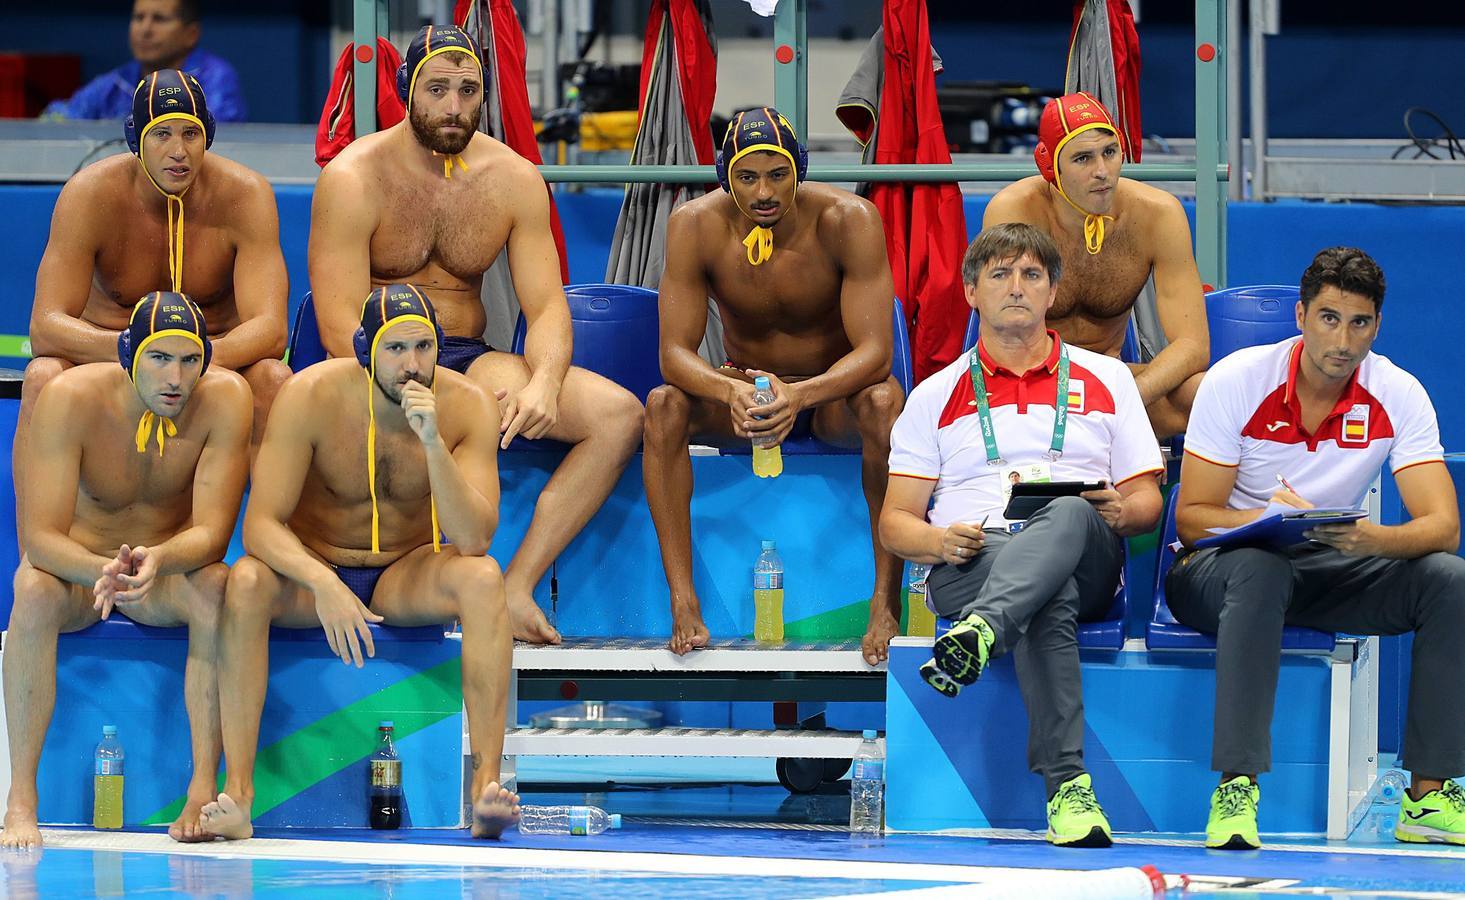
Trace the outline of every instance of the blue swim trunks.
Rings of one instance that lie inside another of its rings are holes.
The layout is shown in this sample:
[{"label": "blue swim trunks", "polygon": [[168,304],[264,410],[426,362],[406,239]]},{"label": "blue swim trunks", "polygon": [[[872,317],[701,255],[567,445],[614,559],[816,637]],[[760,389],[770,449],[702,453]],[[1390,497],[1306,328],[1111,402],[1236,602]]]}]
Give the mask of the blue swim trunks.
[{"label": "blue swim trunks", "polygon": [[437,365],[447,368],[465,375],[469,367],[476,359],[492,351],[493,348],[480,339],[457,336],[446,336],[439,350]]},{"label": "blue swim trunks", "polygon": [[343,583],[350,589],[365,606],[370,607],[375,588],[382,575],[388,567],[358,567],[336,566],[334,570]]}]

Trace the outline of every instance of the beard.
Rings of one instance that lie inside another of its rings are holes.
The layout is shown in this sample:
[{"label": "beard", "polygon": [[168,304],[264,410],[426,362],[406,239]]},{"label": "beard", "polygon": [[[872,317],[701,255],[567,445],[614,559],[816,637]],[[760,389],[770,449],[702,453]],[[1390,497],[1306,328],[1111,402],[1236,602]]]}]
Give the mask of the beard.
[{"label": "beard", "polygon": [[390,384],[384,383],[379,375],[374,375],[373,379],[379,391],[397,406],[402,404],[402,389],[407,381],[414,381],[426,388],[432,388],[434,371],[428,371],[427,373],[413,372],[402,372],[398,380]]},{"label": "beard", "polygon": [[[409,113],[410,126],[417,141],[432,152],[448,155],[461,154],[468,146],[479,124],[481,116],[481,106],[477,106],[469,118],[451,116],[433,120],[425,113],[414,110]],[[451,124],[464,130],[454,135],[443,134],[440,129]]]}]

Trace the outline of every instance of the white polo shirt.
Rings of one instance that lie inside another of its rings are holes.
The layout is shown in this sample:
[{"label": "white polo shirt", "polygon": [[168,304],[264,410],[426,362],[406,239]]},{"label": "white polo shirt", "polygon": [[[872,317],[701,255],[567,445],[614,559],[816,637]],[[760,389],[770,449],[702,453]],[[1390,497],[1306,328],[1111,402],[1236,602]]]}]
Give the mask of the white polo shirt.
[{"label": "white polo shirt", "polygon": [[1238,469],[1228,506],[1234,509],[1262,508],[1279,488],[1276,475],[1282,475],[1300,496],[1319,507],[1362,508],[1369,488],[1387,457],[1394,473],[1410,466],[1444,460],[1434,408],[1419,380],[1381,355],[1369,352],[1350,378],[1334,408],[1312,434],[1304,429],[1295,387],[1302,353],[1301,336],[1270,345],[1243,348],[1221,360],[1204,376],[1192,410],[1185,441],[1185,451],[1205,461]]},{"label": "white polo shirt", "polygon": [[[935,481],[928,521],[942,528],[954,522],[978,522],[987,516],[987,527],[1005,527],[1004,470],[1048,462],[1052,481],[1106,481],[1113,485],[1163,470],[1159,448],[1132,375],[1121,361],[1069,345],[1070,368],[1066,433],[1062,456],[1051,463],[1048,457],[1054,423],[1060,343],[1057,333],[1049,330],[1054,345],[1047,360],[1020,375],[994,364],[981,344],[918,385],[910,394],[891,434],[890,474]],[[1003,465],[988,464],[969,367],[971,353],[979,353],[996,440]]]}]

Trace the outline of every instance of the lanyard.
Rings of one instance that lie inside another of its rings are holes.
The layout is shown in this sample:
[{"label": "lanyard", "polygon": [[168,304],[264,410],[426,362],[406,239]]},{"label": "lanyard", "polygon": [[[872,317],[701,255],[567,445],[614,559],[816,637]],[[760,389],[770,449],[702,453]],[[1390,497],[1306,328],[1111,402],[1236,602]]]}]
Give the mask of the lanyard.
[{"label": "lanyard", "polygon": [[[1005,462],[999,453],[978,349],[973,347],[970,357],[970,373],[988,464],[994,466],[1001,465]],[[1066,433],[1066,421],[1068,410],[1069,359],[1066,347],[1060,340],[1060,345],[1053,431],[1048,457],[1055,461],[1061,457]]]}]

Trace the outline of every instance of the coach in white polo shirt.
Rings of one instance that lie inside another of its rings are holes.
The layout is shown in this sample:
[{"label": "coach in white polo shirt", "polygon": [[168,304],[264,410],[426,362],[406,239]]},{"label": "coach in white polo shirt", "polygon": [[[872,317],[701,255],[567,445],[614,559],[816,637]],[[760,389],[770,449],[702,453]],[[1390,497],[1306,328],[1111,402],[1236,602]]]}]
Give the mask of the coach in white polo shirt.
[{"label": "coach in white polo shirt", "polygon": [[1196,397],[1186,441],[1177,514],[1179,537],[1189,547],[1214,528],[1239,526],[1259,517],[1270,499],[1294,507],[1359,508],[1386,457],[1412,521],[1393,527],[1366,521],[1318,527],[1309,532],[1314,541],[1285,549],[1211,548],[1180,556],[1166,581],[1169,605],[1180,623],[1217,636],[1217,686],[1212,766],[1224,776],[1212,799],[1207,846],[1244,850],[1258,847],[1256,776],[1270,767],[1270,733],[1284,624],[1357,634],[1415,634],[1408,717],[1401,761],[1414,775],[1394,834],[1400,841],[1465,843],[1465,790],[1446,778],[1465,772],[1465,651],[1465,561],[1453,554],[1460,540],[1456,493],[1443,461],[1434,408],[1416,378],[1370,350],[1379,328],[1385,278],[1376,263],[1359,249],[1337,247],[1321,251],[1303,275],[1296,314],[1302,337],[1237,351],[1209,370]]},{"label": "coach in white polo shirt", "polygon": [[[1049,236],[1026,224],[1004,224],[983,231],[967,249],[962,269],[966,298],[981,316],[978,346],[916,387],[892,431],[889,482],[879,528],[884,547],[907,560],[933,565],[927,591],[938,614],[960,621],[935,643],[934,658],[921,667],[922,678],[948,697],[975,681],[991,658],[1012,651],[1030,723],[1028,763],[1046,781],[1049,841],[1065,846],[1108,846],[1111,834],[1082,763],[1083,715],[1076,622],[1101,616],[1111,606],[1123,561],[1123,537],[1153,529],[1163,508],[1155,477],[1163,463],[1134,379],[1123,362],[1065,344],[1044,323],[1056,295],[1061,256]],[[1010,483],[1032,481],[1104,482],[1112,487],[1057,499],[1020,524],[1003,519]]]}]

